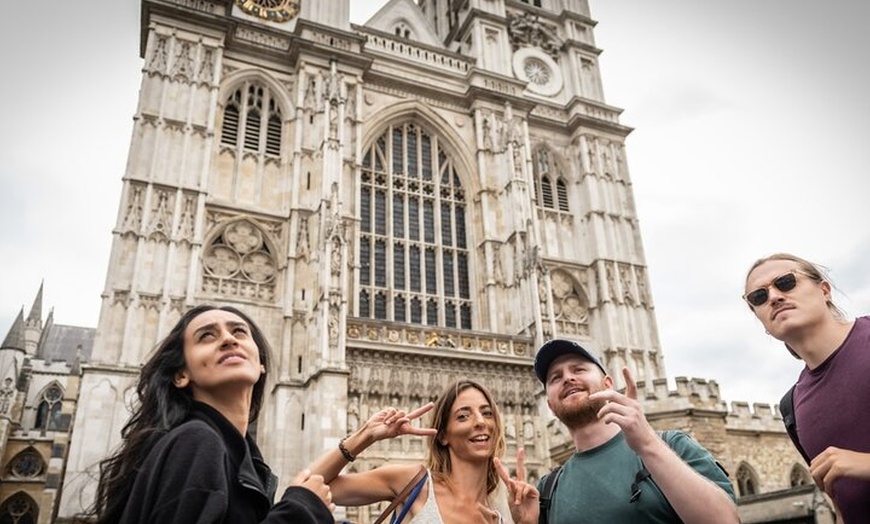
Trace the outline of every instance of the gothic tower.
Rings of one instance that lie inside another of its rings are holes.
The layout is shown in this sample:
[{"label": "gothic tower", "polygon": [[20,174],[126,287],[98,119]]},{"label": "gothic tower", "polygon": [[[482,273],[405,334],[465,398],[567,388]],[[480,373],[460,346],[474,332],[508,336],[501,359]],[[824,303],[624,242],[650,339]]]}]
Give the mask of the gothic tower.
[{"label": "gothic tower", "polygon": [[[91,363],[84,366],[59,515],[70,518],[92,502],[97,462],[117,447],[140,365],[185,309],[200,303],[228,303],[244,309],[263,328],[274,349],[268,400],[255,431],[265,454],[282,483],[384,405],[414,407],[437,396],[448,381],[465,375],[487,384],[504,410],[509,458],[524,445],[532,481],[550,466],[547,420],[537,414],[541,389],[530,369],[536,347],[550,337],[568,337],[593,343],[612,373],[627,364],[640,381],[665,378],[624,148],[629,129],[619,123],[620,110],[604,103],[591,18],[585,0],[390,0],[364,27],[349,23],[349,0],[142,0],[142,82]],[[421,458],[425,442],[406,438],[372,447],[353,467]],[[351,516],[365,523],[369,510],[362,507]]]}]

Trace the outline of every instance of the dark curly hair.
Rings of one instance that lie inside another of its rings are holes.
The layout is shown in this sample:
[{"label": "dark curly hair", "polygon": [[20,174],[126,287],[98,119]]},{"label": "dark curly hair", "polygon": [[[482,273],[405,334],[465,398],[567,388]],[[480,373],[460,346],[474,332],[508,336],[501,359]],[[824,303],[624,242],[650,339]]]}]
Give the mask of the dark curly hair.
[{"label": "dark curly hair", "polygon": [[[180,389],[173,384],[176,374],[184,368],[184,336],[189,323],[199,315],[212,310],[226,311],[239,316],[249,325],[252,339],[257,344],[261,364],[268,371],[271,351],[267,341],[258,326],[245,313],[231,306],[217,306],[205,304],[194,307],[183,315],[165,338],[161,341],[152,355],[142,368],[136,390],[136,399],[131,417],[121,431],[123,441],[118,451],[99,463],[100,475],[95,500],[90,512],[98,524],[118,522],[124,510],[137,471],[159,438],[186,420],[193,404],[193,398],[190,388]],[[264,372],[254,386],[251,402],[249,422],[254,422],[258,418],[264,395],[267,372]]]}]

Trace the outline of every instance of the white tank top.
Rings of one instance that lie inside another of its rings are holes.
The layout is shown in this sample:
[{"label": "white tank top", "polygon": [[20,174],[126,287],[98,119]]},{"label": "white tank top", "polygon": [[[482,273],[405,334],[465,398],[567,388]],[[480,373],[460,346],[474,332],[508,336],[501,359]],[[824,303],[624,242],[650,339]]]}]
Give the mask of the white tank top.
[{"label": "white tank top", "polygon": [[435,496],[435,492],[431,472],[428,472],[427,487],[427,500],[422,508],[407,524],[443,524],[437,504]]},{"label": "white tank top", "polygon": [[[421,510],[406,524],[444,524],[438,508],[431,471],[427,471],[427,498],[425,503]],[[510,524],[510,520],[505,520],[500,511],[499,513],[499,524]]]}]

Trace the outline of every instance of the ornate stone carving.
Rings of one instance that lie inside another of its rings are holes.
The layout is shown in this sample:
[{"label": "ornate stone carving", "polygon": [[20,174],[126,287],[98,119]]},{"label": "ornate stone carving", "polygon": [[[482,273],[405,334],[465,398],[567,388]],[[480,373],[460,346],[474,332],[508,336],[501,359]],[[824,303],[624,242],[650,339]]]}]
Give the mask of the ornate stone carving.
[{"label": "ornate stone carving", "polygon": [[554,317],[560,334],[575,335],[589,335],[589,305],[587,296],[581,285],[569,274],[563,270],[555,270],[550,274]]},{"label": "ornate stone carving", "polygon": [[168,191],[164,190],[156,190],[153,194],[153,199],[156,201],[153,207],[146,233],[149,240],[162,241],[168,240],[169,233],[171,230],[172,214],[170,210],[172,199]]},{"label": "ornate stone carving", "polygon": [[298,228],[297,251],[297,257],[305,262],[309,262],[310,252],[310,247],[309,224],[308,217],[300,217]]},{"label": "ornate stone carving", "polygon": [[137,233],[140,227],[143,205],[142,206],[143,194],[143,189],[141,186],[131,185],[128,191],[128,197],[127,204],[122,225],[122,230]]},{"label": "ornate stone carving", "polygon": [[180,240],[184,240],[192,243],[194,237],[195,227],[194,223],[195,217],[195,197],[191,195],[185,195],[184,200],[181,217],[176,234],[176,237]]},{"label": "ornate stone carving", "polygon": [[307,111],[316,111],[318,107],[317,87],[318,88],[317,76],[309,73],[306,77],[305,88],[303,100],[303,108]]},{"label": "ornate stone carving", "polygon": [[237,27],[235,33],[235,37],[242,40],[265,47],[286,51],[290,46],[290,39],[265,33],[244,27]]},{"label": "ornate stone carving", "polygon": [[648,306],[650,305],[649,294],[644,269],[641,267],[635,267],[635,271],[637,283],[638,291],[638,299],[641,305]]},{"label": "ornate stone carving", "polygon": [[337,347],[339,336],[339,321],[337,308],[331,307],[330,308],[327,320],[328,343],[330,348],[334,348]]},{"label": "ornate stone carving", "polygon": [[606,279],[607,291],[607,295],[605,298],[606,301],[614,300],[617,295],[615,289],[615,283],[614,272],[612,264],[613,263],[605,262]]},{"label": "ornate stone carving", "polygon": [[333,62],[331,69],[322,73],[322,80],[325,87],[325,91],[324,95],[331,106],[336,106],[345,103],[347,97],[344,93],[344,88],[343,75],[338,73]]},{"label": "ornate stone carving", "polygon": [[622,289],[622,300],[630,304],[634,304],[636,301],[634,294],[631,275],[631,267],[627,264],[619,264],[619,273],[620,285]]},{"label": "ornate stone carving", "polygon": [[186,41],[177,40],[173,59],[172,68],[170,75],[173,80],[183,82],[188,82],[192,79],[194,70],[193,57],[191,51],[191,43]]},{"label": "ornate stone carving", "polygon": [[115,290],[113,293],[113,304],[121,304],[124,308],[129,307],[131,300],[129,291],[123,290]]},{"label": "ornate stone carving", "polygon": [[196,81],[206,84],[210,84],[214,81],[215,61],[215,50],[205,47],[202,51],[202,57],[200,61],[199,68],[196,77]]},{"label": "ornate stone carving", "polygon": [[[535,397],[524,392],[535,391],[540,387],[526,365],[486,362],[454,358],[433,358],[403,353],[356,349],[348,347],[348,360],[352,362],[348,387],[351,395],[363,394],[365,398],[387,398],[398,406],[410,406],[422,399],[433,399],[441,393],[446,384],[457,378],[468,378],[486,384],[499,401],[528,407],[530,413],[535,404]],[[381,409],[382,405],[374,404],[371,409]],[[421,368],[430,379],[425,380]]]},{"label": "ornate stone carving", "polygon": [[4,384],[2,388],[0,388],[0,414],[8,413],[11,407],[12,400],[15,395],[15,390],[13,386],[14,380],[7,376],[4,380]]},{"label": "ornate stone carving", "polygon": [[514,50],[527,46],[539,48],[556,60],[564,43],[558,35],[558,28],[550,24],[541,21],[539,17],[529,12],[525,12],[521,15],[508,15],[510,41]]},{"label": "ornate stone carving", "polygon": [[519,117],[505,117],[502,122],[501,129],[501,143],[505,149],[511,144],[516,150],[523,144],[522,119]]},{"label": "ornate stone carving", "polygon": [[250,299],[272,301],[275,297],[276,276],[278,271],[278,262],[265,241],[263,232],[249,220],[238,220],[227,225],[204,250],[202,260],[204,271],[202,289],[210,293],[227,295]]},{"label": "ornate stone carving", "polygon": [[346,105],[345,110],[345,119],[347,120],[356,121],[357,93],[358,87],[354,85],[347,85]]},{"label": "ornate stone carving", "polygon": [[598,153],[598,145],[597,138],[593,136],[586,136],[586,154],[588,170],[587,172],[594,173],[598,173],[598,165],[599,165],[597,157]]},{"label": "ornate stone carving", "polygon": [[503,286],[506,284],[502,262],[501,243],[493,243],[493,280],[496,285]]},{"label": "ornate stone carving", "polygon": [[493,126],[495,125],[493,116],[491,112],[487,112],[483,114],[482,125],[482,135],[483,149],[492,151],[495,146],[493,139],[494,133]]},{"label": "ornate stone carving", "polygon": [[150,73],[155,73],[160,74],[166,72],[168,61],[168,37],[165,35],[155,34],[154,45],[154,49],[152,53],[146,69]]},{"label": "ornate stone carving", "polygon": [[161,306],[161,296],[156,294],[152,294],[140,293],[138,297],[139,305],[140,309],[150,309],[155,311],[159,311]]}]

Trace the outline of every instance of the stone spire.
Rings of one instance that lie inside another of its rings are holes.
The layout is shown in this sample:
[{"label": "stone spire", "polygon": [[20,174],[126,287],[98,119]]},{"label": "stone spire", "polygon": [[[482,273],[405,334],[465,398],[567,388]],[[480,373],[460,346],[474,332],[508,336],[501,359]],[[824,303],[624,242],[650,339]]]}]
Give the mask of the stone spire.
[{"label": "stone spire", "polygon": [[24,311],[22,306],[22,308],[12,325],[1,346],[0,344],[0,349],[14,349],[25,350],[25,343],[24,326],[25,326],[23,313]]},{"label": "stone spire", "polygon": [[42,308],[43,290],[44,282],[41,282],[39,289],[26,321],[26,326],[29,328],[41,329],[42,317]]}]

